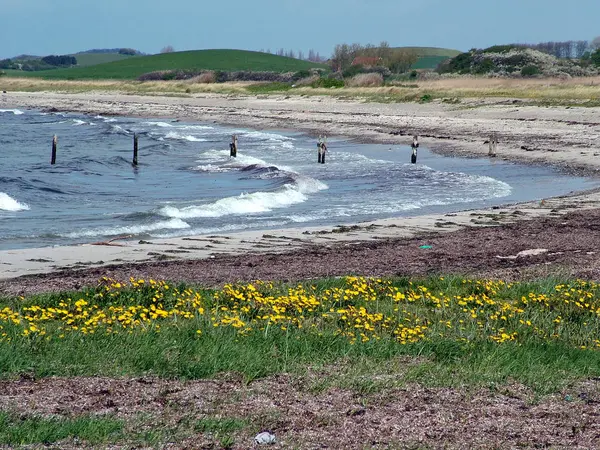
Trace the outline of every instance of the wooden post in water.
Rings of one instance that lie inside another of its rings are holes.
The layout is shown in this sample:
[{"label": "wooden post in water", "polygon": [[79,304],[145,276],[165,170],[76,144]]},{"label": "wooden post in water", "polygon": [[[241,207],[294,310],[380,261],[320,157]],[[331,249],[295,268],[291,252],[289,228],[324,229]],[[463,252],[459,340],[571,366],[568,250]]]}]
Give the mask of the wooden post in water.
[{"label": "wooden post in water", "polygon": [[412,164],[416,164],[417,160],[417,150],[419,146],[418,138],[417,134],[413,136],[413,141],[411,145],[412,150],[411,161]]},{"label": "wooden post in water", "polygon": [[233,134],[235,135],[232,135],[232,142],[230,145],[230,157],[237,157],[237,153],[238,143],[237,135]]},{"label": "wooden post in water", "polygon": [[133,142],[133,159],[132,164],[133,166],[137,166],[138,164],[138,137],[137,133],[134,133]]},{"label": "wooden post in water", "polygon": [[57,142],[58,140],[57,135],[55,135],[53,136],[52,145],[51,164],[52,165],[54,165],[56,162]]}]

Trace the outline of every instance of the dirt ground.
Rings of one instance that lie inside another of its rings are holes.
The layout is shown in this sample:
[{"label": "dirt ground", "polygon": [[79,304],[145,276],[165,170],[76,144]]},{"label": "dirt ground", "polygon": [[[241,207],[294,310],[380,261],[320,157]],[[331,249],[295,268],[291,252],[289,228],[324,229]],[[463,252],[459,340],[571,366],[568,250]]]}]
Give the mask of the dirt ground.
[{"label": "dirt ground", "polygon": [[[233,378],[202,381],[171,381],[149,378],[123,379],[89,378],[53,378],[0,381],[0,410],[11,409],[17,413],[68,416],[83,414],[108,414],[126,421],[129,429],[140,433],[153,428],[170,429],[173,442],[160,448],[185,449],[220,448],[219,435],[194,431],[194,423],[205,418],[245,420],[243,427],[230,433],[234,449],[259,448],[252,441],[256,433],[267,429],[277,437],[277,443],[263,448],[336,449],[395,448],[494,449],[523,448],[587,449],[600,447],[600,383],[597,379],[583,382],[567,393],[562,393],[536,401],[532,392],[521,385],[507,386],[498,391],[442,388],[429,389],[414,385],[363,395],[336,387],[315,394],[310,388],[317,381],[318,373],[304,377],[276,376],[246,384]],[[81,448],[72,442],[62,442],[59,448]]]}]

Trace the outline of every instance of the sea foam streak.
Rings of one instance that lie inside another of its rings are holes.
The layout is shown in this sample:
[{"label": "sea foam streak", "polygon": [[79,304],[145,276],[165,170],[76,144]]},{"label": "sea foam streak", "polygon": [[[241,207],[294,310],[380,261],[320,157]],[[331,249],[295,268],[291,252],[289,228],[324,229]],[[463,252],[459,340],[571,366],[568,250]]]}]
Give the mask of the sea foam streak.
[{"label": "sea foam streak", "polygon": [[27,204],[21,203],[14,199],[4,192],[0,192],[0,210],[7,211],[13,211],[13,212],[17,211],[28,210],[30,209]]},{"label": "sea foam streak", "polygon": [[24,114],[24,112],[20,110],[16,109],[0,109],[0,113],[12,113],[15,115],[20,115]]},{"label": "sea foam streak", "polygon": [[72,238],[77,238],[103,236],[128,235],[132,234],[132,235],[167,229],[182,229],[189,228],[190,225],[179,219],[170,219],[172,220],[161,221],[144,225],[134,225],[121,227],[107,228],[101,228],[78,231],[64,234],[63,237]]}]

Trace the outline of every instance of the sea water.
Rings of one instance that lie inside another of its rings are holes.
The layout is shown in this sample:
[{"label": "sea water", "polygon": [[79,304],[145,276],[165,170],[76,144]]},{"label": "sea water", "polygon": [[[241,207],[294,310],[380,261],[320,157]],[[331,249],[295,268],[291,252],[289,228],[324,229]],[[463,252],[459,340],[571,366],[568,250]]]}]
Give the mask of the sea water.
[{"label": "sea water", "polygon": [[[410,164],[410,141],[405,145],[360,144],[347,139],[329,138],[326,164],[317,164],[317,137],[293,132],[253,130],[202,123],[5,109],[0,112],[0,249],[35,247],[90,242],[126,236],[136,239],[165,238],[178,236],[235,232],[245,230],[352,223],[380,218],[452,211],[543,198],[595,187],[599,184],[593,179],[567,176],[547,167],[526,166],[490,159],[449,158],[432,154],[424,147],[419,148],[417,164]],[[131,165],[133,133],[139,136],[139,163],[136,168]],[[57,164],[50,165],[52,137],[58,135]],[[228,156],[232,134],[238,135],[238,158]]]}]

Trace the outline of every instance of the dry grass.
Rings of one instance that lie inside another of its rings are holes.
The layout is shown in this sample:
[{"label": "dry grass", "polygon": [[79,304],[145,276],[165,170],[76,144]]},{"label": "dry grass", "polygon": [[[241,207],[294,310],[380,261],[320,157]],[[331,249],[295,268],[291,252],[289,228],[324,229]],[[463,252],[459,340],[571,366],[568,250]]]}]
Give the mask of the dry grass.
[{"label": "dry grass", "polygon": [[346,82],[346,86],[353,87],[377,87],[382,86],[384,81],[382,75],[378,73],[366,73],[362,74],[358,74]]},{"label": "dry grass", "polygon": [[[318,95],[353,97],[382,102],[404,102],[417,101],[426,95],[432,100],[450,98],[462,99],[471,98],[516,98],[542,102],[566,103],[571,102],[579,103],[588,102],[596,103],[600,101],[600,77],[574,78],[566,80],[556,78],[524,79],[480,78],[464,77],[460,78],[412,82],[406,85],[370,87],[351,86],[340,89],[312,88],[300,82],[295,83],[300,86],[286,93],[313,96]],[[208,93],[239,94],[250,94],[246,87],[256,83],[246,82],[225,83],[221,84],[195,81],[151,81],[147,82],[110,80],[100,81],[57,81],[26,78],[1,78],[0,83],[0,90],[15,91],[37,91],[76,92],[103,91],[155,95]]]}]

